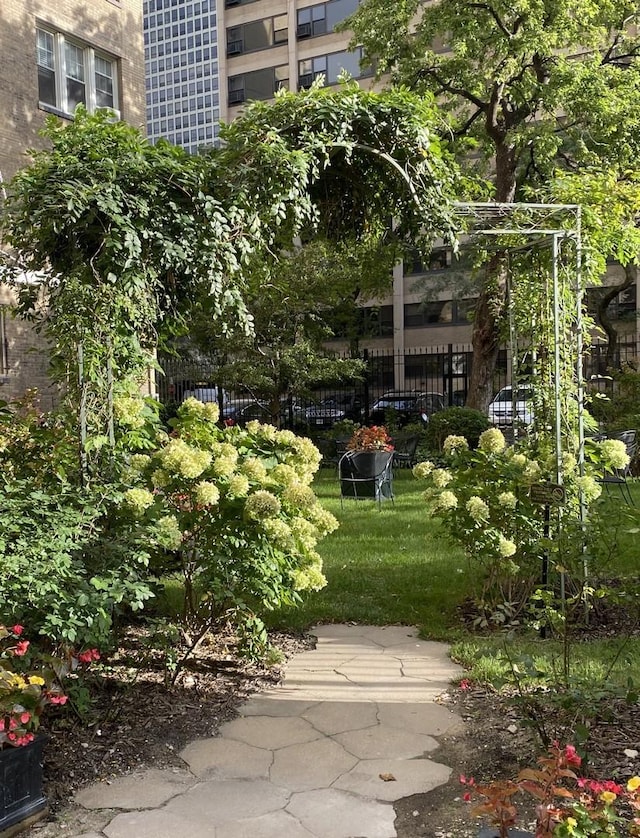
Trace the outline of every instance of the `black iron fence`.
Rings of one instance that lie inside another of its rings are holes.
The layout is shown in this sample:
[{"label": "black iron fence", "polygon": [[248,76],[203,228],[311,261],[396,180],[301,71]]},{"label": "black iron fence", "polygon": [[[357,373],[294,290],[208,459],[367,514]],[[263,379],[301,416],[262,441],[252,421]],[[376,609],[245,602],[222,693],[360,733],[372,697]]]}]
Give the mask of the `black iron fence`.
[{"label": "black iron fence", "polygon": [[[445,406],[465,405],[473,363],[471,344],[448,344],[443,346],[413,347],[398,352],[391,349],[369,349],[362,352],[361,357],[365,363],[365,371],[361,378],[315,388],[309,393],[291,393],[280,409],[287,420],[294,418],[295,411],[330,402],[334,403],[335,415],[342,413],[344,418],[367,419],[377,399],[389,391],[411,391],[440,394]],[[189,395],[194,395],[202,400],[223,402],[243,400],[249,403],[261,395],[248,392],[241,387],[221,386],[218,368],[213,362],[184,361],[178,358],[160,359],[161,372],[157,374],[157,389],[159,400],[165,405],[179,404]],[[607,344],[595,343],[586,356],[583,370],[586,381],[595,380],[611,371]],[[614,356],[613,368],[636,363],[637,351],[635,341],[618,344]],[[493,383],[494,393],[509,382],[509,366],[507,350],[502,350],[499,355]]]}]

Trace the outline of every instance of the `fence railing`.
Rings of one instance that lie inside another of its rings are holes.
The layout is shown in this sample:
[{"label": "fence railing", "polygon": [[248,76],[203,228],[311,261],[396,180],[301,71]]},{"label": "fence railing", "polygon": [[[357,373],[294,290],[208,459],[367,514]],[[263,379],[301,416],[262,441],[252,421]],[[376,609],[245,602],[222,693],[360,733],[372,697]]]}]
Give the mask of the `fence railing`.
[{"label": "fence railing", "polygon": [[[359,415],[368,416],[371,406],[383,393],[394,390],[440,393],[446,405],[464,405],[467,395],[473,363],[473,352],[470,344],[447,344],[442,346],[413,347],[400,352],[389,349],[365,349],[361,355],[365,363],[365,374],[360,378],[334,385],[314,388],[311,394],[293,393],[293,399],[318,403],[332,397],[339,399],[350,395],[357,400]],[[204,400],[217,400],[220,387],[219,370],[213,362],[184,361],[178,358],[159,359],[161,371],[157,376],[157,391],[159,399],[163,404],[180,403],[188,393],[198,392]],[[605,375],[609,371],[607,345],[603,343],[594,343],[585,357],[583,373],[586,381]],[[493,380],[494,393],[510,382],[510,367],[507,351],[501,350]],[[614,357],[614,368],[620,368],[637,360],[637,348],[634,341],[618,344]],[[224,386],[224,399],[250,399],[256,396],[239,387]]]}]

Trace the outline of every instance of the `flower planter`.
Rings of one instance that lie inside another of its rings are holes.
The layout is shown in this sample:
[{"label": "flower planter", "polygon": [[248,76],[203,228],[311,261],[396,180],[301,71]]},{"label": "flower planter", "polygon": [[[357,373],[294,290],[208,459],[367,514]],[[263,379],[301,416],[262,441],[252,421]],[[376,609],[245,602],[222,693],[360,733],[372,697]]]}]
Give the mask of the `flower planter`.
[{"label": "flower planter", "polygon": [[32,823],[47,810],[47,801],[42,790],[42,765],[45,736],[38,736],[35,740],[25,746],[0,749],[0,836],[17,832],[17,828],[9,832],[10,828],[26,821]]},{"label": "flower planter", "polygon": [[[499,833],[495,827],[482,827],[478,833],[478,838],[499,838]],[[514,828],[510,828],[508,832],[509,838],[534,838],[534,833]]]},{"label": "flower planter", "polygon": [[343,498],[370,499],[380,500],[393,497],[393,478],[391,467],[393,452],[379,451],[350,452],[341,459],[340,468],[341,494]]}]

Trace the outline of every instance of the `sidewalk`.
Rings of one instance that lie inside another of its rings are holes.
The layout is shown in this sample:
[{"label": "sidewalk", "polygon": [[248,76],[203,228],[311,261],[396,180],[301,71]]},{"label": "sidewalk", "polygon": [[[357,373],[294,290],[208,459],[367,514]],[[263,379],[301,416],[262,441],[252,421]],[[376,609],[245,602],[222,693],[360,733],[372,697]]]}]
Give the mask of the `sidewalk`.
[{"label": "sidewalk", "polygon": [[76,833],[75,838],[366,838],[395,838],[393,801],[447,783],[451,770],[428,756],[438,748],[437,737],[463,724],[460,718],[434,701],[463,670],[450,661],[445,644],[420,640],[413,628],[335,625],[316,627],[317,648],[295,656],[287,665],[284,683],[252,698],[239,709],[240,717],[223,725],[217,737],[192,742],[179,754],[186,764],[184,770],[152,770],[89,786],[76,795],[76,802],[90,810],[108,810],[109,820],[102,832]]}]

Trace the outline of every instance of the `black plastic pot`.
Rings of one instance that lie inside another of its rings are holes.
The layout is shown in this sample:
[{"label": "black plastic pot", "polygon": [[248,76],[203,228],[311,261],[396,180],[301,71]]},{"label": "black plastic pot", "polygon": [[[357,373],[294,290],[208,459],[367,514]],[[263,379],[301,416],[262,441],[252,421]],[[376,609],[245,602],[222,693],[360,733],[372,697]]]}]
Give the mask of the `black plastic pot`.
[{"label": "black plastic pot", "polygon": [[47,802],[42,789],[42,773],[43,751],[46,737],[40,736],[26,746],[6,748],[0,750],[0,833],[9,828],[46,810]]},{"label": "black plastic pot", "polygon": [[[495,827],[482,827],[478,833],[478,838],[499,838],[499,833]],[[512,828],[508,832],[509,838],[534,838],[534,833],[528,831]]]},{"label": "black plastic pot", "polygon": [[369,498],[380,500],[393,497],[393,475],[391,467],[394,452],[368,451],[351,451],[344,455],[340,460],[339,467],[342,497],[350,497],[358,499]]}]

